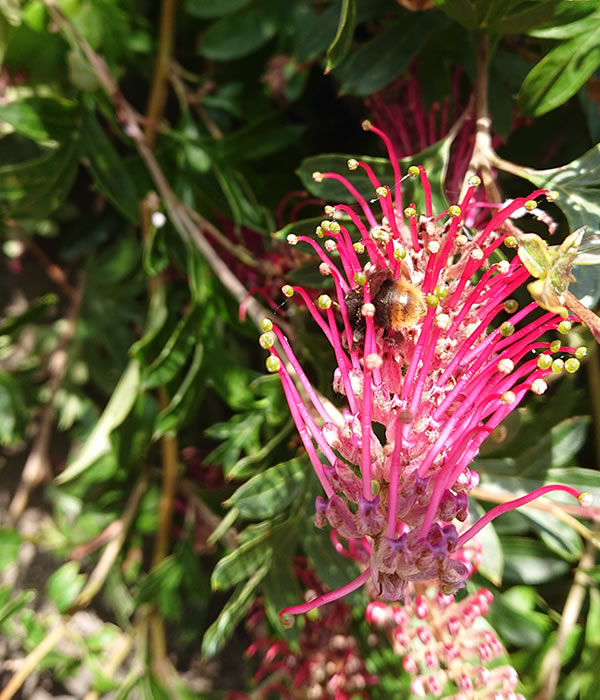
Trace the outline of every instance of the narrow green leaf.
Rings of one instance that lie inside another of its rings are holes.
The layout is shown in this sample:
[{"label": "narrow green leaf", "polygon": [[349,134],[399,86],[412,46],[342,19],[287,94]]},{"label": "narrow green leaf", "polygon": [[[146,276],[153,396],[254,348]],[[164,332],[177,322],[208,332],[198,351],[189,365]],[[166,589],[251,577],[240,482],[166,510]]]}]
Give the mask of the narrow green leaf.
[{"label": "narrow green leaf", "polygon": [[182,425],[191,415],[191,407],[204,390],[206,384],[200,378],[204,353],[203,345],[198,341],[195,348],[190,365],[182,382],[166,407],[157,417],[153,435],[154,441],[169,432],[174,431]]},{"label": "narrow green leaf", "polygon": [[348,52],[352,43],[356,23],[357,11],[356,0],[342,0],[342,4],[336,36],[327,51],[327,61],[324,73],[328,73],[341,63]]},{"label": "narrow green leaf", "polygon": [[56,483],[64,483],[71,480],[83,472],[110,449],[110,433],[122,423],[129,414],[134,405],[140,389],[140,368],[139,363],[136,359],[132,359],[126,368],[100,418],[76,456],[56,479]]},{"label": "narrow green leaf", "polygon": [[[504,556],[500,539],[492,523],[490,523],[479,532],[477,536],[477,540],[482,546],[482,561],[478,570],[480,574],[484,576],[496,586],[501,586],[504,567]],[[481,505],[476,501],[471,498],[469,506],[470,512],[474,522],[483,516],[485,512]]]},{"label": "narrow green leaf", "polygon": [[273,554],[271,543],[273,533],[270,528],[261,534],[248,541],[232,552],[219,560],[211,576],[211,585],[214,590],[230,588],[250,577],[253,572],[264,565],[269,565]]},{"label": "narrow green leaf", "polygon": [[[2,625],[10,618],[32,602],[35,598],[35,591],[29,590],[17,594],[5,602],[0,603],[0,625]],[[12,587],[8,590],[12,593]]]},{"label": "narrow green leaf", "polygon": [[505,581],[522,583],[528,585],[539,585],[567,573],[571,569],[571,564],[556,557],[543,543],[528,539],[504,536],[502,541],[505,557]]},{"label": "narrow green leaf", "polygon": [[241,516],[250,519],[268,519],[285,509],[297,496],[303,488],[305,481],[305,466],[301,459],[295,458],[285,462],[281,463],[255,476],[244,484],[226,501],[226,505],[236,507],[239,511]]},{"label": "narrow green leaf", "polygon": [[200,316],[200,310],[195,306],[190,308],[174,329],[157,358],[144,370],[143,387],[146,390],[162,386],[173,380],[186,363],[192,350],[197,342],[197,326]]},{"label": "narrow green leaf", "polygon": [[522,86],[518,96],[519,106],[525,115],[538,117],[563,104],[578,91],[600,65],[600,18],[590,22],[584,33],[563,42],[549,52],[529,73]]},{"label": "narrow green leaf", "polygon": [[557,2],[557,0],[547,0],[543,2],[537,0],[519,11],[503,17],[493,25],[494,32],[500,34],[525,34],[537,28],[546,27],[560,29],[562,25],[567,25],[576,21],[587,22],[592,18],[587,16],[597,8],[597,0],[578,0],[578,2]]},{"label": "narrow green leaf", "polygon": [[40,316],[49,308],[57,305],[58,297],[54,294],[47,294],[42,297],[31,301],[27,309],[15,316],[5,318],[0,321],[0,335],[10,335],[24,326],[39,320]]},{"label": "narrow green leaf", "polygon": [[141,361],[144,355],[144,351],[156,338],[166,322],[168,317],[168,311],[166,301],[166,285],[158,285],[151,297],[143,336],[137,342],[133,344],[129,353]]},{"label": "narrow green leaf", "polygon": [[21,537],[17,531],[7,528],[0,528],[0,571],[13,562],[17,559],[19,553],[21,542]]},{"label": "narrow green leaf", "polygon": [[216,621],[207,629],[202,641],[201,652],[204,657],[211,658],[223,648],[238,624],[243,619],[254,599],[254,594],[258,586],[269,570],[270,562],[267,562],[257,569],[245,584],[239,586],[225,605]]},{"label": "narrow green leaf", "polygon": [[100,126],[94,113],[86,109],[83,120],[82,129],[82,141],[83,153],[87,158],[97,187],[115,206],[121,213],[133,222],[138,222],[138,200],[135,185],[131,176],[113,146]]},{"label": "narrow green leaf", "polygon": [[72,606],[83,587],[86,576],[78,572],[80,567],[78,562],[71,561],[64,564],[51,575],[47,582],[46,588],[48,596],[55,604],[60,612],[66,612]]}]

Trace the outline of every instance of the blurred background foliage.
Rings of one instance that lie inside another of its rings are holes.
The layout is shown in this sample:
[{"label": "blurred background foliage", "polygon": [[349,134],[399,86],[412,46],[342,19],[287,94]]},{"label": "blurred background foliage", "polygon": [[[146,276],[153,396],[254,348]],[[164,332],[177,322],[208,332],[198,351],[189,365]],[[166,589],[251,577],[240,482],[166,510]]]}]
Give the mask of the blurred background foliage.
[{"label": "blurred background foliage", "polygon": [[[504,198],[547,184],[562,193],[549,215],[559,224],[554,243],[582,224],[596,233],[600,211],[600,11],[595,0],[218,0],[0,0],[0,209],[2,217],[2,314],[0,322],[0,416],[2,527],[0,531],[0,698],[62,696],[93,698],[224,698],[229,691],[251,693],[252,664],[242,657],[253,633],[241,623],[261,600],[272,635],[295,647],[302,623],[285,632],[276,611],[301,599],[304,589],[293,568],[293,554],[306,555],[321,583],[335,588],[356,575],[356,564],[333,553],[328,534],[312,526],[317,486],[290,419],[277,376],[266,375],[255,324],[265,315],[278,312],[315,384],[331,398],[332,359],[300,306],[282,305],[281,284],[291,280],[317,290],[325,287],[313,255],[284,245],[287,232],[313,232],[325,201],[342,201],[334,181],[315,186],[313,170],[345,171],[346,158],[365,153],[385,182],[392,172],[375,137],[360,130],[361,118],[393,130],[404,162],[427,166],[439,211],[458,198],[455,162],[471,151],[474,133],[471,106],[481,36],[489,42],[488,92],[495,149],[507,167],[495,169]],[[594,536],[560,505],[506,515],[485,531],[485,558],[476,580],[497,593],[490,619],[508,647],[527,697],[542,697],[548,658],[562,667],[555,697],[595,699],[600,630]],[[591,348],[582,373],[556,381],[546,395],[529,401],[486,445],[475,467],[482,473],[480,509],[488,507],[498,493],[521,494],[551,480],[569,483],[599,496],[600,379],[597,353],[586,329],[575,329],[573,343]],[[406,673],[384,641],[366,643],[363,594],[354,593],[351,625],[369,672],[380,677],[369,698],[408,697]],[[594,266],[582,268],[573,291],[593,306],[600,296],[600,278]],[[449,130],[461,114],[467,126],[460,138]]]}]

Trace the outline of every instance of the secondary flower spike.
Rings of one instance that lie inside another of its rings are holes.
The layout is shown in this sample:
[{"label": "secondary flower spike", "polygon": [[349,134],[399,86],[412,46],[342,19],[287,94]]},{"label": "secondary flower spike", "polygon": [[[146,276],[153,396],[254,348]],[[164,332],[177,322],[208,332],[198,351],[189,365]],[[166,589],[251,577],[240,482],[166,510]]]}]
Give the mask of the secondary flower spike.
[{"label": "secondary flower spike", "polygon": [[[463,223],[475,201],[479,178],[471,177],[464,198],[437,216],[433,212],[430,184],[423,166],[412,166],[402,179],[392,144],[384,133],[369,123],[364,124],[385,142],[395,174],[395,195],[379,181],[367,163],[349,160],[349,169],[363,169],[373,186],[378,211],[339,173],[314,173],[316,182],[335,178],[356,198],[361,215],[349,205],[326,206],[327,219],[316,229],[316,237],[324,240],[323,248],[311,237],[290,235],[288,243],[310,245],[321,259],[320,273],[333,277],[335,300],[323,293],[314,303],[303,289],[286,285],[282,290],[287,297],[298,294],[331,345],[337,365],[333,378],[333,389],[346,397],[342,417],[331,415],[310,382],[280,328],[265,319],[260,344],[270,352],[266,369],[279,373],[293,419],[325,494],[316,499],[316,526],[328,524],[346,538],[368,538],[371,558],[362,574],[342,588],[281,612],[297,615],[343,596],[371,578],[383,599],[400,600],[409,582],[433,581],[448,595],[463,586],[469,573],[456,552],[490,520],[551,490],[563,490],[587,504],[587,496],[566,485],[551,485],[493,509],[464,533],[454,525],[468,519],[468,493],[478,484],[478,476],[469,466],[486,437],[518,406],[528,392],[544,393],[548,373],[575,372],[585,351],[540,339],[550,331],[566,334],[575,318],[542,311],[534,301],[520,309],[511,295],[531,278],[519,256],[491,264],[491,256],[500,246],[517,247],[517,240],[503,231],[503,224],[518,210],[535,208],[538,198],[553,196],[539,189],[528,198],[517,198],[490,216],[486,225],[472,235]],[[426,205],[420,214],[412,203],[403,210],[399,183],[408,177],[419,179]],[[384,441],[375,434],[375,423],[384,427]],[[300,388],[287,369],[292,366]]]}]

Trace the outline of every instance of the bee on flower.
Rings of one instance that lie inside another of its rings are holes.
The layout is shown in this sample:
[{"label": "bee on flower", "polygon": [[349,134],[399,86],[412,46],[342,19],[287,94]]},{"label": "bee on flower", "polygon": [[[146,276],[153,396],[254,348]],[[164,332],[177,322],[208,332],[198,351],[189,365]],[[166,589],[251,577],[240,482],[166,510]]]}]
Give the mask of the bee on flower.
[{"label": "bee on flower", "polygon": [[[384,132],[367,122],[362,126],[380,136],[386,146],[394,172],[395,192],[381,184],[367,162],[351,159],[349,170],[363,169],[372,184],[380,212],[376,212],[345,176],[334,172],[314,173],[317,183],[331,178],[343,184],[357,201],[359,211],[345,204],[325,208],[327,217],[316,230],[316,238],[289,235],[290,245],[310,245],[321,259],[320,272],[333,278],[335,297],[323,294],[314,302],[301,287],[285,285],[285,296],[299,295],[330,344],[336,361],[332,388],[346,399],[340,414],[327,407],[309,381],[284,334],[273,322],[265,320],[260,343],[270,353],[266,369],[278,373],[298,432],[325,494],[316,498],[316,526],[329,525],[348,539],[367,538],[370,556],[362,574],[346,586],[281,612],[298,615],[344,595],[371,579],[382,599],[400,601],[410,583],[431,581],[449,596],[464,585],[469,571],[457,553],[489,520],[555,489],[565,491],[586,505],[589,497],[566,485],[550,485],[493,509],[467,529],[460,527],[468,518],[468,495],[480,479],[470,466],[484,440],[530,393],[543,394],[547,375],[576,371],[586,349],[569,347],[560,340],[544,340],[549,331],[564,337],[575,320],[563,306],[544,313],[535,300],[520,308],[513,294],[530,280],[530,272],[519,256],[492,263],[499,246],[519,248],[508,219],[519,209],[534,210],[542,198],[553,200],[555,194],[540,189],[497,210],[481,228],[472,234],[465,228],[480,180],[472,176],[462,200],[435,215],[428,176],[423,166],[412,166],[403,178],[391,141]],[[401,184],[408,176],[421,182],[425,205],[420,213],[413,203],[403,208]],[[378,438],[374,425],[384,426],[385,439]]]}]

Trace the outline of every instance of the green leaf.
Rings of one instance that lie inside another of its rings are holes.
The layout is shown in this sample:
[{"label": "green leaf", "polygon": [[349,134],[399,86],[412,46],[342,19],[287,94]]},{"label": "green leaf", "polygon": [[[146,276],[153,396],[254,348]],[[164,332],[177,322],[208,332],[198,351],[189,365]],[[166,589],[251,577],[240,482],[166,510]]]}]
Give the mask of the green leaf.
[{"label": "green leaf", "polygon": [[587,26],[585,33],[575,36],[552,49],[530,72],[524,82],[519,93],[518,102],[524,115],[538,117],[563,104],[578,91],[600,65],[600,18],[594,18]]},{"label": "green leaf", "polygon": [[215,424],[205,431],[206,435],[214,439],[223,440],[223,444],[211,452],[205,459],[206,463],[221,464],[228,479],[231,473],[235,469],[243,450],[249,455],[253,455],[259,452],[261,448],[261,437],[260,432],[265,419],[264,415],[257,412],[253,412],[245,414],[236,414],[226,423]]},{"label": "green leaf", "polygon": [[567,561],[574,562],[580,559],[583,549],[583,544],[580,536],[573,528],[550,513],[539,511],[531,508],[521,512],[523,516],[535,524],[536,531],[539,535],[548,549],[554,552],[559,556]]},{"label": "green leaf", "polygon": [[339,588],[347,584],[358,576],[360,572],[357,563],[336,553],[331,542],[328,529],[319,529],[313,525],[309,528],[307,523],[307,528],[302,539],[302,546],[319,579],[332,590]]},{"label": "green leaf", "polygon": [[567,573],[571,568],[571,564],[557,557],[542,543],[529,539],[503,536],[502,543],[505,556],[505,570],[504,580],[508,582],[516,582],[531,585],[538,585],[549,581]]},{"label": "green leaf", "polygon": [[164,616],[171,619],[177,617],[181,610],[180,586],[184,571],[181,562],[174,556],[169,556],[164,559],[145,576],[141,580],[135,595],[134,602],[136,608],[145,603],[152,603],[156,605]]},{"label": "green leaf", "polygon": [[[494,32],[500,34],[524,34],[536,28],[544,27],[559,28],[563,25],[574,22],[579,19],[583,22],[588,22],[590,18],[585,16],[593,12],[597,5],[597,0],[580,0],[576,2],[566,2],[559,0],[548,0],[542,1],[536,0],[518,11],[504,16],[494,23],[493,28]],[[582,16],[586,18],[581,20]]]},{"label": "green leaf", "polygon": [[4,217],[21,218],[44,218],[61,204],[68,195],[78,167],[79,151],[79,144],[76,132],[71,138],[58,147],[50,149],[40,157],[20,163],[0,167],[0,211]]},{"label": "green leaf", "polygon": [[143,361],[145,351],[157,337],[164,326],[168,318],[168,310],[166,302],[166,285],[158,285],[151,296],[149,305],[144,334],[137,342],[133,344],[130,350],[130,354],[139,360]]},{"label": "green leaf", "polygon": [[356,0],[342,0],[342,4],[336,36],[327,51],[327,61],[324,73],[328,73],[340,64],[345,57],[349,50],[353,39],[357,13]]},{"label": "green leaf", "polygon": [[46,587],[48,597],[54,602],[60,612],[64,613],[72,606],[83,587],[86,579],[85,575],[79,573],[80,566],[78,562],[71,561],[64,564],[51,575],[48,579]]},{"label": "green leaf", "polygon": [[[0,600],[0,626],[4,624],[10,618],[25,607],[32,603],[35,598],[35,591],[28,590],[17,594],[13,597],[7,600]],[[0,589],[1,593],[5,591],[10,595],[13,591],[12,588],[7,586]]]},{"label": "green leaf", "polygon": [[[504,567],[504,555],[500,539],[492,523],[490,523],[477,534],[477,540],[482,546],[482,561],[479,567],[478,572],[497,586],[501,585]],[[469,509],[474,522],[479,519],[486,513],[477,501],[470,500]]]},{"label": "green leaf", "polygon": [[252,573],[261,567],[269,566],[273,554],[272,543],[273,530],[270,528],[246,542],[229,554],[219,560],[211,576],[211,585],[214,590],[230,588],[250,577]]},{"label": "green leaf", "polygon": [[214,2],[214,0],[187,0],[185,4],[186,10],[190,15],[201,18],[207,18],[220,17],[235,11],[249,4],[250,0],[219,0],[219,2]]},{"label": "green leaf", "polygon": [[[343,184],[333,179],[325,179],[317,183],[313,178],[313,172],[333,172],[344,175],[348,180],[368,202],[376,197],[374,188],[363,169],[359,168],[349,172],[347,164],[349,159],[355,158],[365,162],[372,168],[380,183],[391,188],[395,198],[399,193],[400,183],[394,183],[394,175],[390,161],[386,158],[340,154],[322,154],[305,158],[296,172],[309,192],[331,203],[346,203],[355,204],[356,201]],[[443,211],[448,205],[443,188],[450,147],[450,141],[445,139],[436,143],[419,153],[399,161],[401,171],[404,175],[408,167],[417,164],[423,165],[426,169],[431,187],[433,207],[434,211]],[[418,211],[424,211],[424,199],[423,190],[418,179],[410,178],[401,183],[403,202],[415,201]],[[357,215],[362,212],[357,207]]]},{"label": "green leaf", "polygon": [[222,609],[217,619],[207,630],[202,640],[201,652],[204,657],[211,658],[223,648],[238,624],[243,619],[254,599],[254,594],[258,586],[269,570],[270,562],[267,562],[254,572],[245,584],[239,586]]},{"label": "green leaf", "polygon": [[437,6],[450,17],[470,30],[477,28],[477,14],[474,6],[472,0],[433,0],[436,6]]},{"label": "green leaf", "polygon": [[68,140],[79,127],[81,119],[80,107],[73,101],[47,97],[30,97],[25,99],[14,101],[0,106],[0,119],[8,123],[18,132],[39,143]]},{"label": "green leaf", "polygon": [[47,294],[37,299],[30,301],[26,310],[16,315],[5,318],[0,321],[0,335],[9,335],[14,333],[26,325],[38,321],[43,314],[47,309],[55,306],[59,300],[56,294]]},{"label": "green leaf", "polygon": [[340,82],[340,93],[366,97],[389,84],[405,70],[429,38],[447,26],[447,19],[439,13],[428,12],[406,14],[402,19],[391,24],[356,51],[349,55],[337,71]]},{"label": "green leaf", "polygon": [[21,544],[21,538],[18,532],[14,530],[6,528],[0,528],[0,571],[1,571],[16,560],[18,556]]},{"label": "green leaf", "polygon": [[135,186],[132,178],[113,146],[100,126],[93,111],[85,110],[82,127],[82,139],[83,153],[87,158],[97,187],[115,206],[121,213],[133,222],[138,222],[138,200]]},{"label": "green leaf", "polygon": [[267,519],[271,518],[283,510],[294,501],[303,488],[305,481],[305,465],[302,459],[295,458],[285,462],[281,463],[255,476],[244,484],[224,503],[228,506],[235,506],[242,517],[250,519]]},{"label": "green leaf", "polygon": [[193,305],[178,323],[158,356],[144,371],[142,386],[146,390],[165,385],[174,379],[184,366],[198,340],[198,325],[201,315],[200,309]]},{"label": "green leaf", "polygon": [[167,433],[174,431],[193,415],[191,410],[197,399],[204,392],[205,384],[200,377],[203,367],[204,347],[199,341],[195,348],[190,365],[183,380],[167,406],[157,417],[153,434],[154,441]]},{"label": "green leaf", "polygon": [[56,477],[56,483],[64,483],[71,480],[83,472],[102,456],[108,452],[111,446],[110,437],[111,432],[119,426],[129,414],[134,405],[140,389],[140,368],[138,360],[132,359],[126,368],[100,418],[85,442],[74,459],[70,461],[64,471]]},{"label": "green leaf", "polygon": [[595,232],[600,215],[600,145],[596,145],[580,157],[568,164],[560,167],[541,171],[528,170],[522,175],[538,187],[559,191],[560,198],[556,203],[563,211],[569,223],[570,229],[574,231],[582,226],[586,226]]},{"label": "green leaf", "polygon": [[228,15],[218,20],[207,30],[201,42],[200,49],[201,54],[207,58],[215,60],[226,61],[241,58],[255,51],[276,35],[278,25],[274,18],[265,12],[263,7],[254,5],[234,14]]},{"label": "green leaf", "polygon": [[[270,569],[263,581],[262,588],[266,599],[265,606],[268,617],[275,629],[280,627],[278,614],[281,610],[294,605],[302,600],[302,592],[297,574],[294,570],[293,557],[294,551],[285,541],[281,541],[280,546],[276,547]],[[299,626],[295,625],[290,629],[283,629],[279,632],[288,640],[297,639],[299,635]],[[284,532],[282,539],[286,537]]]}]

